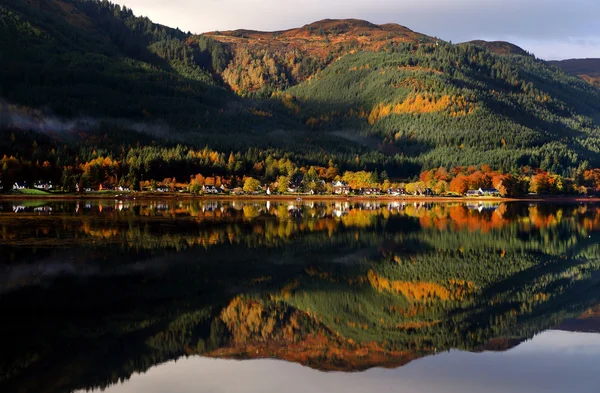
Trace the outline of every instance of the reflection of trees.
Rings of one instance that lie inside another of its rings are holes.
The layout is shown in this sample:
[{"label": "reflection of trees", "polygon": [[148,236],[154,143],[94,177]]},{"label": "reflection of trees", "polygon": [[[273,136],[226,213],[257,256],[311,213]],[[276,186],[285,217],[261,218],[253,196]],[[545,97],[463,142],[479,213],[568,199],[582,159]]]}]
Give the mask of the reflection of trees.
[{"label": "reflection of trees", "polygon": [[[447,230],[463,234],[496,232],[491,238],[495,243],[500,236],[503,243],[524,244],[528,247],[555,247],[556,254],[562,252],[581,236],[600,227],[600,216],[598,208],[585,205],[569,205],[557,208],[541,205],[531,207],[518,204],[486,205],[440,204],[391,204],[387,205],[374,202],[352,204],[348,203],[295,204],[289,203],[224,203],[216,201],[201,202],[194,200],[183,202],[151,202],[142,206],[129,201],[77,203],[77,214],[73,214],[74,203],[62,202],[52,206],[52,215],[29,212],[0,215],[0,235],[4,246],[41,248],[81,246],[99,247],[117,245],[133,250],[171,249],[180,250],[195,246],[209,247],[217,245],[243,245],[277,247],[295,240],[296,236],[319,232],[331,237],[355,229],[358,236],[385,227],[387,235],[404,231],[408,220],[419,220],[409,225],[416,229],[429,230],[441,238]],[[470,235],[465,235],[465,242],[457,247],[468,247]],[[477,241],[486,241],[480,236]]]},{"label": "reflection of trees", "polygon": [[[69,392],[76,388],[103,387],[167,360],[193,354],[244,358],[273,356],[323,369],[355,370],[376,366],[397,366],[423,355],[446,349],[507,348],[599,302],[598,273],[600,269],[599,244],[594,235],[599,227],[597,208],[575,205],[551,208],[510,204],[494,209],[472,209],[458,204],[454,205],[387,209],[380,206],[354,206],[354,212],[331,204],[295,206],[272,204],[268,210],[264,205],[206,206],[191,204],[195,208],[133,209],[77,216],[54,216],[35,219],[52,234],[83,241],[82,247],[68,246],[73,254],[91,246],[106,259],[125,252],[122,262],[110,264],[89,256],[84,261],[93,276],[64,278],[45,288],[30,285],[4,293],[0,299],[8,323],[0,327],[3,349],[0,359],[1,391]],[[1,221],[13,240],[31,236],[32,226]],[[133,254],[139,263],[123,272]],[[299,210],[301,214],[290,217],[289,210]],[[85,243],[93,238],[97,245]]]}]

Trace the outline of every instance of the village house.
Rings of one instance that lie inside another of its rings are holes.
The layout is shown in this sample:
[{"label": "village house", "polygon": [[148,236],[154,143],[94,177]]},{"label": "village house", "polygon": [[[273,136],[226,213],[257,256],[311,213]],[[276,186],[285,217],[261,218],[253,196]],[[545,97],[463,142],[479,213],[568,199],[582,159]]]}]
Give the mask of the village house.
[{"label": "village house", "polygon": [[381,192],[382,191],[378,188],[362,188],[359,190],[359,194],[362,195],[379,195]]},{"label": "village house", "polygon": [[42,190],[49,190],[53,188],[52,182],[50,181],[51,182],[36,181],[34,184],[34,188]]},{"label": "village house", "polygon": [[205,185],[202,187],[202,191],[203,193],[212,194],[216,194],[220,193],[220,189],[218,188],[213,185]]},{"label": "village house", "polygon": [[115,187],[113,185],[109,184],[102,184],[99,186],[99,190],[102,191],[114,191],[115,189]]},{"label": "village house", "polygon": [[494,188],[484,188],[486,189],[479,188],[478,192],[479,190],[480,195],[485,196],[499,196],[500,194],[498,190]]},{"label": "village house", "polygon": [[156,187],[155,191],[157,192],[166,193],[164,192],[168,192],[171,190],[168,187],[164,186],[160,186]]},{"label": "village house", "polygon": [[498,190],[494,188],[490,188],[482,189],[484,188],[480,188],[476,190],[468,190],[466,194],[466,196],[470,197],[489,196],[499,196],[500,194]]},{"label": "village house", "polygon": [[27,183],[25,182],[15,182],[13,185],[13,190],[19,190],[26,189],[27,187]]},{"label": "village house", "polygon": [[406,195],[406,189],[402,188],[388,188],[387,190],[387,194],[391,196],[402,196]]},{"label": "village house", "polygon": [[333,189],[333,193],[339,195],[346,195],[350,194],[351,190],[351,189],[346,182],[342,181],[337,181],[332,183]]}]

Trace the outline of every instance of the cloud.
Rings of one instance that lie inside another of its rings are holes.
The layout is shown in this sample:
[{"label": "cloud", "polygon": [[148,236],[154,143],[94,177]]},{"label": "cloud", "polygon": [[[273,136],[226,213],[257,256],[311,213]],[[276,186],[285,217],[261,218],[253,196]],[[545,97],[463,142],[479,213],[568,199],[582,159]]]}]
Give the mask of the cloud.
[{"label": "cloud", "polygon": [[600,57],[600,32],[597,21],[600,10],[600,2],[595,0],[422,0],[417,2],[412,0],[372,0],[368,2],[353,0],[297,0],[292,3],[270,0],[209,0],[199,2],[195,0],[118,0],[133,9],[136,14],[148,16],[156,22],[196,33],[217,30],[226,30],[243,28],[272,31],[298,27],[324,18],[355,18],[368,20],[375,23],[396,22],[419,32],[455,42],[460,42],[475,39],[510,40],[543,58],[590,57]]}]

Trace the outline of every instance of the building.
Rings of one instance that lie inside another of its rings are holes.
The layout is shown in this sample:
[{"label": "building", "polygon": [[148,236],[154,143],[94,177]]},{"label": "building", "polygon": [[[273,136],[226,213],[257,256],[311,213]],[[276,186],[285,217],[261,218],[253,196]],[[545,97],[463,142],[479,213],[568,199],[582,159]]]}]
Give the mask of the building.
[{"label": "building", "polygon": [[115,189],[115,187],[113,185],[109,184],[102,184],[99,186],[99,190],[102,191],[114,191]]},{"label": "building", "polygon": [[361,195],[365,195],[369,196],[374,195],[379,195],[381,192],[382,191],[378,188],[362,188],[359,190],[359,194]]},{"label": "building", "polygon": [[406,195],[406,189],[402,188],[388,188],[387,190],[387,194],[391,196],[402,196]]},{"label": "building", "polygon": [[500,192],[497,189],[493,188],[488,188],[482,189],[484,188],[480,188],[477,190],[468,190],[466,194],[466,196],[470,197],[491,196],[500,196]]},{"label": "building", "polygon": [[337,181],[332,183],[333,191],[334,194],[341,195],[346,195],[350,194],[351,190],[351,189],[346,182],[342,181]]},{"label": "building", "polygon": [[49,190],[53,188],[52,182],[50,181],[51,182],[36,181],[34,184],[34,188],[42,190]]},{"label": "building", "polygon": [[13,190],[19,190],[26,189],[27,187],[27,183],[25,182],[15,182],[13,185]]},{"label": "building", "polygon": [[202,187],[202,191],[203,193],[212,194],[216,194],[220,193],[220,189],[218,188],[213,185],[205,185]]},{"label": "building", "polygon": [[488,188],[484,189],[480,188],[479,189],[478,191],[480,195],[485,196],[499,196],[500,194],[498,190],[494,188]]}]

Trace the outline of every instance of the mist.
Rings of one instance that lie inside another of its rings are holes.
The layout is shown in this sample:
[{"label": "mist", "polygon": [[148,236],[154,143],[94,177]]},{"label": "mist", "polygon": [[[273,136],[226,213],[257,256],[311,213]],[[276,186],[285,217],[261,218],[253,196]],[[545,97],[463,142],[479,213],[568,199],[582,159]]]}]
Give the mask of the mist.
[{"label": "mist", "polygon": [[80,116],[69,119],[58,116],[48,110],[31,108],[10,103],[5,100],[0,100],[0,128],[6,128],[14,130],[33,131],[45,134],[60,134],[71,135],[83,131],[98,131],[105,127],[116,127],[156,137],[160,137],[164,138],[173,136],[173,131],[170,126],[165,123],[160,121],[151,123],[142,122],[138,122],[126,119],[106,117]]}]

